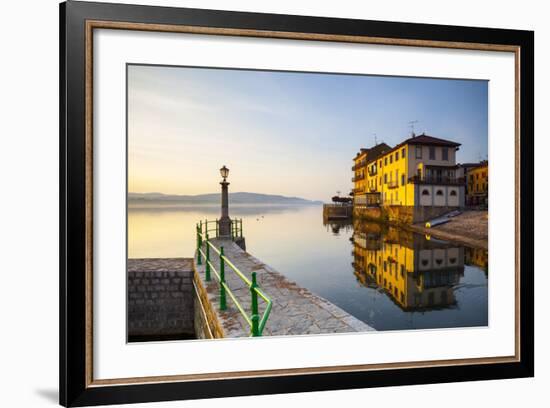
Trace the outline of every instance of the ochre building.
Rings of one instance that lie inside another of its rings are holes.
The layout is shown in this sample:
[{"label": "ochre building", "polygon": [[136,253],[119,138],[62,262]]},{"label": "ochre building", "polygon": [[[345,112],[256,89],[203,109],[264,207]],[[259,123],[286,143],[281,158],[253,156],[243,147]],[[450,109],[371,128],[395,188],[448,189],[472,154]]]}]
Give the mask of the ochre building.
[{"label": "ochre building", "polygon": [[354,206],[396,206],[419,207],[463,207],[465,203],[465,177],[459,177],[456,161],[456,153],[460,147],[459,143],[422,134],[407,139],[393,148],[384,143],[375,146],[369,149],[364,148],[354,157],[353,176],[353,184]]}]

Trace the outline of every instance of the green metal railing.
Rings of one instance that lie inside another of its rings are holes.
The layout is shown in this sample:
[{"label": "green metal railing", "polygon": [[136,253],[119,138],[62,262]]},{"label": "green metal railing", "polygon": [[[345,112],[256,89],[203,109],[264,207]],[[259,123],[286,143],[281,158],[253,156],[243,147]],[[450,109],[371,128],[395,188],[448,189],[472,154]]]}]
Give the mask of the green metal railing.
[{"label": "green metal railing", "polygon": [[[227,294],[229,296],[251,329],[251,336],[255,337],[261,336],[267,322],[272,306],[272,301],[260,288],[257,282],[256,272],[251,272],[251,280],[246,277],[227,257],[224,253],[224,246],[218,248],[212,243],[209,237],[209,232],[215,232],[215,236],[219,237],[219,220],[211,221],[205,220],[203,224],[201,220],[196,226],[197,252],[197,264],[202,265],[204,259],[205,269],[205,280],[210,281],[213,272],[219,283],[219,306],[220,310],[227,310]],[[251,316],[246,312],[227,284],[225,277],[226,265],[247,285],[250,291],[251,299]],[[242,238],[242,219],[238,220],[231,220],[231,239]],[[266,302],[266,306],[263,314],[260,319],[258,303],[258,296]],[[212,262],[211,250],[219,257],[219,270],[217,270]],[[214,223],[215,228],[208,228]]]}]

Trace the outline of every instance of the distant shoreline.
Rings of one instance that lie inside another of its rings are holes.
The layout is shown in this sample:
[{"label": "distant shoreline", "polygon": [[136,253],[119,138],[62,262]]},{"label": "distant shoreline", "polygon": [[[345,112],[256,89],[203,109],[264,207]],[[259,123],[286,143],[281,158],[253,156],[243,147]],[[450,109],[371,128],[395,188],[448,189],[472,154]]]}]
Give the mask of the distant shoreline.
[{"label": "distant shoreline", "polygon": [[[174,195],[159,193],[135,193],[129,192],[127,198],[129,204],[153,204],[164,205],[169,204],[174,205],[192,205],[197,206],[220,205],[221,199],[220,193],[213,193],[197,195]],[[233,193],[229,193],[229,202],[230,206],[238,205],[259,206],[279,206],[284,205],[288,206],[303,205],[321,205],[324,203],[319,200],[310,200],[298,197],[290,197],[279,195],[242,192],[237,192]]]}]

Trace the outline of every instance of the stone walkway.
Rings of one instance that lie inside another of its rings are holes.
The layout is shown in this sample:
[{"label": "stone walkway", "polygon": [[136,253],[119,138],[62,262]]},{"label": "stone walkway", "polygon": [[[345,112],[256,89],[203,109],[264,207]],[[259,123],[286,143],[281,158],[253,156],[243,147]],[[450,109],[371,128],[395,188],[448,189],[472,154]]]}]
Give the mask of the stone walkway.
[{"label": "stone walkway", "polygon": [[[262,335],[295,335],[373,331],[374,329],[333,304],[290,281],[280,273],[243,250],[231,240],[211,240],[217,248],[223,245],[226,257],[250,279],[253,271],[257,272],[257,281],[260,287],[273,301],[272,309],[264,331]],[[224,329],[226,337],[245,337],[250,335],[250,328],[234,304],[232,299],[227,295],[227,311],[219,311],[219,286],[214,273],[210,282],[205,282],[205,262],[201,265],[196,265],[196,271],[206,289],[208,297],[218,314],[220,322]],[[249,289],[239,278],[230,267],[226,265],[225,272],[226,282],[247,313],[251,310],[251,298]],[[211,259],[216,269],[219,270],[219,256],[211,250]],[[265,310],[265,302],[259,297],[260,318]]]}]

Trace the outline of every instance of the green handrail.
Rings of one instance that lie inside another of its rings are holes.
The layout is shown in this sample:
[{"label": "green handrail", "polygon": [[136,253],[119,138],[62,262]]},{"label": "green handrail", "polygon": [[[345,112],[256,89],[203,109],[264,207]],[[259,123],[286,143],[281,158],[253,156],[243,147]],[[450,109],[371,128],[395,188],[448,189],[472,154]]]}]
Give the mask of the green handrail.
[{"label": "green handrail", "polygon": [[[197,259],[197,264],[202,266],[203,258],[205,263],[205,281],[211,281],[211,273],[214,273],[220,285],[220,310],[226,310],[227,306],[226,295],[230,295],[229,296],[251,329],[251,336],[256,337],[262,335],[264,329],[270,314],[272,307],[272,301],[260,288],[257,282],[256,272],[252,272],[250,280],[225,255],[223,246],[217,248],[210,240],[209,233],[214,231],[217,238],[219,235],[219,219],[214,221],[202,220],[196,225]],[[251,297],[251,315],[249,316],[244,309],[225,281],[225,267],[226,265],[246,284],[250,291]],[[231,220],[231,239],[242,238],[242,219],[238,220]],[[219,270],[217,270],[211,260],[211,250],[215,252],[219,258]],[[260,319],[258,304],[258,295],[266,304],[264,312]],[[215,224],[214,228],[209,228],[209,224]]]}]

